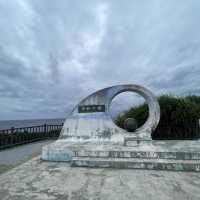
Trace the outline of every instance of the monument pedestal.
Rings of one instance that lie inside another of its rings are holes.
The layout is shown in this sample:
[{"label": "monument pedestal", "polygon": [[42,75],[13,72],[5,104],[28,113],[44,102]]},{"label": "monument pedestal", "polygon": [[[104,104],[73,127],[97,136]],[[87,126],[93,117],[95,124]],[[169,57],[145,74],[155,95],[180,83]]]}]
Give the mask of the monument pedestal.
[{"label": "monument pedestal", "polygon": [[43,148],[42,155],[42,160],[59,161],[70,162],[72,167],[100,167],[113,168],[136,169],[166,170],[177,171],[193,171],[200,172],[200,141],[152,141],[146,144],[140,143],[134,146],[125,146],[117,144],[107,142],[97,143],[86,142],[74,143],[66,141],[58,141],[47,146]]},{"label": "monument pedestal", "polygon": [[144,138],[132,137],[125,137],[124,140],[124,146],[135,146],[133,147],[138,146],[144,145],[148,144],[146,145],[151,145],[152,143],[152,139],[148,138]]}]

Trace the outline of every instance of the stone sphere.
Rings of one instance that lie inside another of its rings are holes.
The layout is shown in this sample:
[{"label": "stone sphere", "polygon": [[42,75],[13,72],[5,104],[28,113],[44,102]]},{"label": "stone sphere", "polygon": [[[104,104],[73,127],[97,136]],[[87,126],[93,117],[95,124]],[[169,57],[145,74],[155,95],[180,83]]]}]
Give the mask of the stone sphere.
[{"label": "stone sphere", "polygon": [[124,122],[124,126],[125,130],[127,130],[129,132],[133,132],[137,129],[138,125],[136,120],[133,118],[127,118]]}]

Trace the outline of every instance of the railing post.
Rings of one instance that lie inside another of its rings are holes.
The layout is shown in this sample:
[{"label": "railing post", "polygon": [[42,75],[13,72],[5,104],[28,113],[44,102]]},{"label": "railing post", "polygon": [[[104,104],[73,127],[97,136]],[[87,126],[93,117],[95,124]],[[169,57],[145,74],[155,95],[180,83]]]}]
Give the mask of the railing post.
[{"label": "railing post", "polygon": [[48,125],[44,124],[44,131],[45,135],[47,131],[47,126]]},{"label": "railing post", "polygon": [[46,138],[47,134],[47,124],[44,124],[44,135]]},{"label": "railing post", "polygon": [[14,129],[16,128],[12,127],[11,128],[11,133],[14,133]]}]

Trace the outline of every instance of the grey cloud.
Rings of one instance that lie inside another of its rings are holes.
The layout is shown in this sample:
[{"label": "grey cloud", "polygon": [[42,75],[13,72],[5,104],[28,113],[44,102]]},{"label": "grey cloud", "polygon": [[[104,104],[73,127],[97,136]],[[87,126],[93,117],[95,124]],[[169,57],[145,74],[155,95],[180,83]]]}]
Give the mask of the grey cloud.
[{"label": "grey cloud", "polygon": [[3,47],[0,46],[0,67],[1,71],[0,75],[1,77],[4,76],[9,77],[15,79],[23,78],[25,75],[24,70],[25,72],[25,69],[22,62],[16,58],[15,58],[11,55],[10,55],[4,51]]},{"label": "grey cloud", "polygon": [[[199,0],[183,1],[179,0],[175,1],[149,0],[120,2],[112,1],[86,1],[82,3],[70,0],[51,1],[47,0],[26,0],[7,1],[1,0],[0,5],[0,94],[0,106],[1,110],[0,119],[56,117],[65,117],[72,107],[82,98],[98,89],[116,84],[131,83],[142,84],[158,95],[162,93],[187,94],[199,94],[200,66],[199,56],[200,52],[200,12],[199,14],[200,4]],[[127,102],[132,102],[131,97]]]}]

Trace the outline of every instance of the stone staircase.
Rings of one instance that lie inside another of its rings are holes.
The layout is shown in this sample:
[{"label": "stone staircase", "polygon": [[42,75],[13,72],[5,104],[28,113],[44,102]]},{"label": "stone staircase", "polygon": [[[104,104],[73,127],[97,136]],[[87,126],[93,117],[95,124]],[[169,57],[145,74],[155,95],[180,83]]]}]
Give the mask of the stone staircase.
[{"label": "stone staircase", "polygon": [[191,171],[200,172],[200,152],[167,152],[139,151],[123,151],[119,150],[117,151],[77,151],[73,157],[71,162],[71,166],[76,167],[100,167],[105,168],[138,169],[160,170],[181,171]]}]

